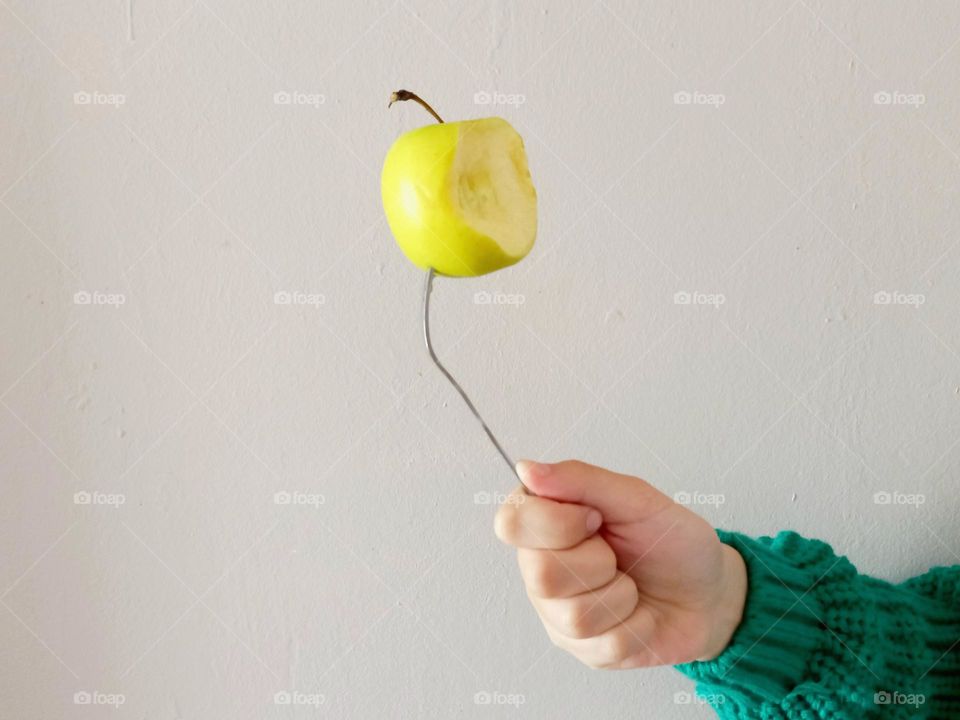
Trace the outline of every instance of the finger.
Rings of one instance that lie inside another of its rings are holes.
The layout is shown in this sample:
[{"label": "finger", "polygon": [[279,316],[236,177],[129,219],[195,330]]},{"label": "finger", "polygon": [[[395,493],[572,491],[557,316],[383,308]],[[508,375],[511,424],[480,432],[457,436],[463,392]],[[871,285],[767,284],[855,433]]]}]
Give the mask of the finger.
[{"label": "finger", "polygon": [[617,573],[613,580],[601,588],[563,599],[530,598],[543,622],[564,636],[577,639],[599,636],[630,617],[636,607],[639,597],[637,587],[633,579],[622,573]]},{"label": "finger", "polygon": [[495,520],[495,530],[498,537],[504,542],[518,547],[533,548],[566,549],[575,546],[595,532],[602,522],[602,517],[597,510],[580,505],[556,502],[552,500],[522,494],[518,491],[510,495],[516,502],[509,501],[499,507]]},{"label": "finger", "polygon": [[652,666],[664,664],[650,648],[649,644],[654,628],[654,618],[648,606],[640,604],[626,620],[597,636],[583,639],[567,637],[547,625],[547,632],[554,644],[569,652],[586,665],[596,668],[610,668]]},{"label": "finger", "polygon": [[544,598],[565,598],[602,587],[614,579],[617,571],[617,559],[615,553],[602,537],[595,535],[572,548],[564,550],[548,550],[519,548],[517,553],[518,563],[529,595]]},{"label": "finger", "polygon": [[606,522],[620,522],[641,520],[670,505],[674,501],[640,478],[620,474],[582,462],[571,460],[552,464],[521,461],[517,464],[517,471],[526,486],[537,495],[559,501],[584,505],[598,509]]}]

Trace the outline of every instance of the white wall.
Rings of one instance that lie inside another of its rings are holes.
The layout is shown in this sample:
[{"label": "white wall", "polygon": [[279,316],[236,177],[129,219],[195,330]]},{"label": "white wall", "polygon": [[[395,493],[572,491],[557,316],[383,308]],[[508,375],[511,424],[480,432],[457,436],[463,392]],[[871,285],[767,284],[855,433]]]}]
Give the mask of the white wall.
[{"label": "white wall", "polygon": [[[724,504],[699,508],[716,524],[759,534],[790,528],[828,540],[866,570],[895,580],[960,558],[955,492],[960,454],[960,201],[960,5],[952,2],[475,2],[131,2],[4,0],[0,13],[1,232],[0,589],[0,700],[4,716],[23,718],[279,718],[312,716],[312,708],[274,705],[278,690],[322,695],[331,717],[711,717],[710,710],[673,702],[690,685],[672,670],[599,674],[552,649],[525,599],[511,552],[492,538],[492,506],[474,502],[514,484],[454,393],[425,359],[418,322],[422,275],[397,251],[381,216],[378,166],[393,138],[430,119],[414,106],[385,107],[390,90],[418,90],[449,120],[502,113],[524,134],[540,199],[541,232],[534,253],[519,266],[486,278],[436,283],[436,345],[515,455],[546,459],[574,456],[645,476],[669,493],[722,493]],[[122,708],[75,706],[77,691],[123,694]],[[523,695],[522,708],[477,706],[478,691]],[[276,505],[279,490],[321,494],[319,507]],[[877,491],[924,495],[922,506],[874,504]],[[278,290],[322,295],[321,305],[275,305]],[[523,305],[475,305],[481,291],[523,294]],[[75,504],[76,492],[122,495],[123,506]],[[675,304],[677,292],[721,294],[720,306]],[[923,305],[876,304],[877,292],[922,295]],[[522,95],[523,104],[477,105],[475,93]],[[274,93],[294,91],[317,104],[275,104]],[[700,93],[690,105],[675,103],[677,92]],[[77,292],[99,293],[89,305],[74,303]],[[123,305],[95,304],[107,294],[122,295]]]}]

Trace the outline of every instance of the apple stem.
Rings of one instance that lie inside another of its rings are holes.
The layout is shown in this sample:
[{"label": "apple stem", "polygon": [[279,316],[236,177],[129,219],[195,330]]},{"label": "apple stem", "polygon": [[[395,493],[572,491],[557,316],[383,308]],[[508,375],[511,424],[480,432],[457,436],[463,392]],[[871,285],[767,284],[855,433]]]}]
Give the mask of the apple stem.
[{"label": "apple stem", "polygon": [[416,94],[410,91],[401,89],[392,93],[390,97],[388,108],[391,107],[394,102],[412,100],[419,104],[426,110],[436,119],[438,123],[444,123],[443,120],[430,105]]}]

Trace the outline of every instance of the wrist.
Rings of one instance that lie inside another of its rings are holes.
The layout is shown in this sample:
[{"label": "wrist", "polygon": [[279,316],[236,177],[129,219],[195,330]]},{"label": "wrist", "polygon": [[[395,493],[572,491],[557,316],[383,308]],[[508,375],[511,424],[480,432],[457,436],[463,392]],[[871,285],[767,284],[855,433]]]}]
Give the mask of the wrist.
[{"label": "wrist", "polygon": [[717,598],[710,611],[710,632],[703,651],[698,659],[705,661],[711,660],[720,655],[730,642],[742,619],[746,598],[748,583],[745,563],[739,552],[731,546],[722,544],[723,577]]}]

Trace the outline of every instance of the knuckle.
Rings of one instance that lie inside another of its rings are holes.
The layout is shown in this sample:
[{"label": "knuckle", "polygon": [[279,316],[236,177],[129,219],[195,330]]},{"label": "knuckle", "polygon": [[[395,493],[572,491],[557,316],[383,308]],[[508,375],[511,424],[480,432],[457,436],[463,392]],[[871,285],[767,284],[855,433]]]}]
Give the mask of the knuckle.
[{"label": "knuckle", "polygon": [[573,470],[573,471],[581,469],[586,466],[586,463],[576,459],[566,459],[555,464],[565,470]]},{"label": "knuckle", "polygon": [[623,591],[626,601],[631,610],[635,609],[639,600],[639,590],[636,584],[630,576],[624,575],[620,578],[620,582],[626,587]]},{"label": "knuckle", "polygon": [[588,638],[592,635],[590,622],[588,608],[578,601],[569,601],[563,611],[561,621],[568,636],[577,639],[583,639]]},{"label": "knuckle", "polygon": [[602,638],[601,643],[601,654],[603,658],[603,664],[608,665],[616,664],[621,662],[629,657],[631,653],[629,638],[625,633],[619,631],[615,631]]},{"label": "knuckle", "polygon": [[546,598],[551,597],[558,589],[557,575],[554,565],[539,554],[534,555],[524,562],[522,572],[528,589],[534,596]]},{"label": "knuckle", "polygon": [[561,638],[558,634],[554,632],[546,622],[542,620],[545,629],[547,633],[549,639],[552,645],[561,649],[567,650]]},{"label": "knuckle", "polygon": [[494,530],[498,538],[507,543],[512,543],[518,538],[521,524],[516,508],[511,505],[503,505],[498,510],[495,516],[494,523]]},{"label": "knuckle", "polygon": [[618,563],[616,555],[613,549],[603,539],[598,539],[599,548],[597,551],[597,560],[595,564],[598,568],[602,568],[606,575],[606,581],[609,582],[615,578],[618,568]]},{"label": "knuckle", "polygon": [[575,655],[581,663],[591,669],[596,670],[606,669],[607,663],[602,659],[598,657],[593,653],[588,651],[584,651]]}]

